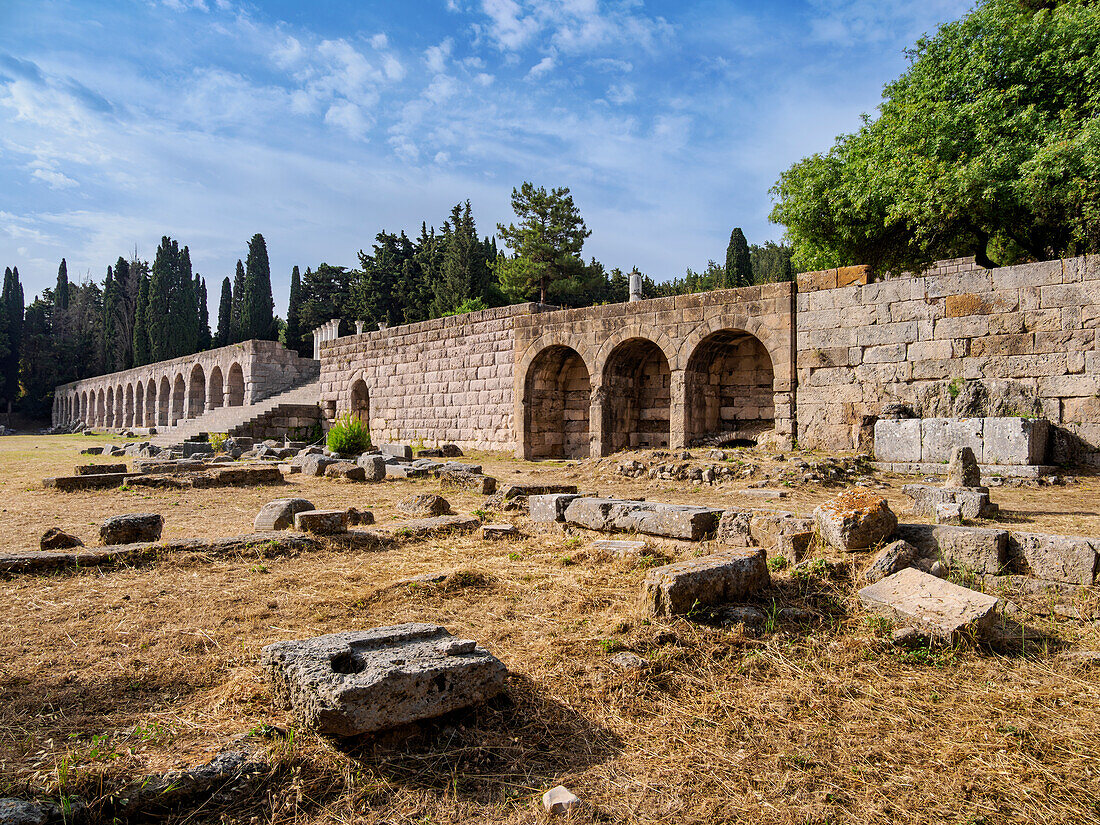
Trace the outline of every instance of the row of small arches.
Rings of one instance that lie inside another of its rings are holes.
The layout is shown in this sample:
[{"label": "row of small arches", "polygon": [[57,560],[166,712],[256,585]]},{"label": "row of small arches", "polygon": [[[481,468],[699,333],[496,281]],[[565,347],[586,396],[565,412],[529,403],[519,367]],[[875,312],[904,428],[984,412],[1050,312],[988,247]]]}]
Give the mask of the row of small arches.
[{"label": "row of small arches", "polygon": [[59,401],[61,422],[67,424],[79,422],[88,426],[113,428],[173,426],[181,420],[198,417],[208,410],[223,407],[243,406],[245,402],[245,385],[243,369],[239,363],[232,363],[224,377],[220,366],[213,366],[208,377],[202,365],[194,365],[186,379],[181,371],[172,378],[168,375],[95,390],[72,391],[63,395]]}]

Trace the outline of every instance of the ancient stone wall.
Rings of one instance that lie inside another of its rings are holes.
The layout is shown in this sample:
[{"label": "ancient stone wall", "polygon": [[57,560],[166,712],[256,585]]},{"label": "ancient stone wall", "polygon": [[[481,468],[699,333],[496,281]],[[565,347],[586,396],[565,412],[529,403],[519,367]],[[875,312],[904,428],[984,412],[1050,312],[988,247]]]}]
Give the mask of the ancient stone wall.
[{"label": "ancient stone wall", "polygon": [[327,421],[353,410],[367,419],[375,442],[424,440],[429,444],[448,442],[475,449],[510,449],[514,446],[513,405],[514,324],[517,318],[539,312],[536,304],[522,304],[347,336],[321,343],[321,399]]},{"label": "ancient stone wall", "polygon": [[918,417],[1040,416],[1056,425],[1051,462],[1082,456],[1095,461],[1100,446],[1100,357],[1097,334],[1100,323],[1100,257],[1092,256],[984,270],[965,259],[943,262],[927,275],[894,278],[871,284],[863,276],[846,286],[838,286],[837,270],[798,276],[797,319],[798,438],[803,446],[845,451],[866,445],[869,427],[887,404],[907,404]]}]

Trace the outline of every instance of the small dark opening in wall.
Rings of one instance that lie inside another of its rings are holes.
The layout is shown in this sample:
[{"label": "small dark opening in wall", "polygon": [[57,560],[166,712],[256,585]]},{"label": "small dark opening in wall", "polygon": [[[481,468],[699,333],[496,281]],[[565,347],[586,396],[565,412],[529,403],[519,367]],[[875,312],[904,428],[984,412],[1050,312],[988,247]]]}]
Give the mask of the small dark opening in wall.
[{"label": "small dark opening in wall", "polygon": [[756,440],[744,438],[736,438],[729,442],[727,446],[735,448],[751,448],[756,446]]},{"label": "small dark opening in wall", "polygon": [[364,668],[363,662],[359,659],[350,651],[342,651],[331,658],[331,665],[334,673],[352,674],[361,672]]}]

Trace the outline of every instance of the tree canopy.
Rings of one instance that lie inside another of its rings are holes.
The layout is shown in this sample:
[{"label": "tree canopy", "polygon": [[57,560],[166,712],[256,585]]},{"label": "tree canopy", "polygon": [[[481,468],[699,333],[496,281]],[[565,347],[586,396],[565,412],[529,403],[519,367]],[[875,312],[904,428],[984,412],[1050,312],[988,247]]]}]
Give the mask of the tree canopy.
[{"label": "tree canopy", "polygon": [[787,228],[796,267],[809,270],[864,262],[878,269],[919,271],[938,258],[973,254],[985,266],[1100,251],[1100,5],[1084,0],[1026,4],[1013,0],[981,0],[971,14],[918,41],[909,54],[910,68],[886,87],[877,120],[866,117],[858,132],[840,136],[830,151],[803,159],[784,172],[772,191],[777,200],[771,218]]}]

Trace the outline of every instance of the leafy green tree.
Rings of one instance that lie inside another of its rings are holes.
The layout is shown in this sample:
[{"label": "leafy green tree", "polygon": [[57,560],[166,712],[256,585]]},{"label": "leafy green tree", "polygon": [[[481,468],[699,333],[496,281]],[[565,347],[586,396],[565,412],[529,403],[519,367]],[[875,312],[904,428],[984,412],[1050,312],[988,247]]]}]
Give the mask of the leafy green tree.
[{"label": "leafy green tree", "polygon": [[349,317],[351,285],[351,275],[346,267],[332,266],[323,262],[314,270],[307,268],[302,280],[302,288],[303,298],[301,307],[300,320],[303,336],[308,334],[322,324],[334,318]]},{"label": "leafy green tree", "polygon": [[23,342],[17,376],[25,392],[20,404],[21,412],[33,417],[44,418],[49,416],[52,405],[54,388],[59,384],[58,363],[53,345],[53,330],[52,315],[55,305],[53,290],[45,289],[41,298],[37,298],[23,311],[22,301],[19,302]]},{"label": "leafy green tree", "polygon": [[301,285],[301,278],[298,266],[294,266],[291,274],[287,315],[284,337],[284,344],[289,350],[302,354],[303,345],[300,321]]},{"label": "leafy green tree", "polygon": [[791,262],[792,250],[787,244],[777,244],[768,240],[763,246],[750,245],[750,253],[752,269],[753,283],[760,284],[788,281],[792,280],[794,274]]},{"label": "leafy green tree", "polygon": [[753,284],[753,276],[749,246],[741,228],[735,227],[731,232],[726,252],[725,275],[724,283],[716,285],[710,288],[716,289],[745,286]]},{"label": "leafy green tree", "polygon": [[263,236],[257,232],[250,241],[245,267],[244,297],[242,303],[242,315],[243,319],[242,340],[254,339],[273,340],[276,336],[276,329],[274,323],[274,311],[268,254]]},{"label": "leafy green tree", "polygon": [[545,303],[549,285],[575,272],[584,241],[590,234],[567,188],[556,188],[549,191],[525,181],[519,189],[513,189],[512,206],[520,224],[497,225],[498,235],[514,253],[514,259],[509,264],[498,264],[499,281],[506,294],[515,300],[523,300],[535,293]]},{"label": "leafy green tree", "polygon": [[840,136],[829,152],[808,157],[784,172],[772,191],[777,200],[771,219],[787,227],[796,267],[809,270],[863,262],[879,269],[919,271],[939,257],[973,254],[985,266],[1100,250],[1100,34],[1100,5],[1088,0],[1059,0],[1026,4],[1011,0],[981,0],[969,15],[916,42],[907,72],[886,86],[878,119],[866,118],[858,132]]},{"label": "leafy green tree", "polygon": [[217,347],[225,346],[233,342],[232,335],[233,299],[231,282],[229,278],[225,277],[222,283],[219,304],[217,329],[214,342]]}]

